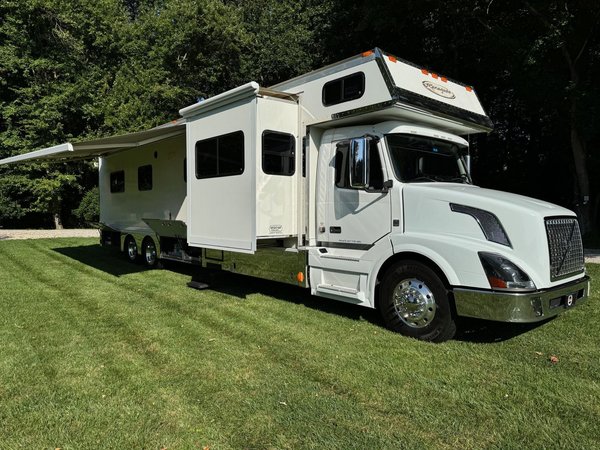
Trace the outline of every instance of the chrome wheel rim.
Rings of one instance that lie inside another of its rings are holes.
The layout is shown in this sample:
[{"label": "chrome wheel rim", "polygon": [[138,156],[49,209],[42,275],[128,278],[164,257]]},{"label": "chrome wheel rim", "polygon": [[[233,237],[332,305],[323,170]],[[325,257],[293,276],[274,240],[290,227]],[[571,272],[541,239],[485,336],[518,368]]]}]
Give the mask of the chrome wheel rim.
[{"label": "chrome wheel rim", "polygon": [[132,239],[131,238],[128,242],[127,246],[127,250],[128,258],[131,260],[135,260],[137,256],[137,246],[134,240]]},{"label": "chrome wheel rim", "polygon": [[408,326],[414,328],[422,328],[428,325],[433,320],[436,310],[435,298],[431,290],[423,281],[415,278],[403,279],[395,288],[393,294],[393,301],[394,307],[399,318]]},{"label": "chrome wheel rim", "polygon": [[146,246],[145,256],[147,264],[149,265],[153,265],[156,261],[156,248],[154,244],[150,242]]}]

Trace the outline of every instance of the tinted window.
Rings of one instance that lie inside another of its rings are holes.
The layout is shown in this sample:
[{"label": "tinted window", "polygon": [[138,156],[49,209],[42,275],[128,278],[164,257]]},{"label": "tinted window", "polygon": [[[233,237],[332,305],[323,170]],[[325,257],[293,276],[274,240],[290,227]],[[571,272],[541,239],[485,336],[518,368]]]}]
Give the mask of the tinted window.
[{"label": "tinted window", "polygon": [[244,172],[244,136],[242,131],[237,132],[212,138],[197,142],[195,147],[196,155],[196,178],[202,178],[217,177],[221,176],[238,175]]},{"label": "tinted window", "polygon": [[120,171],[112,172],[110,175],[110,192],[115,193],[124,192],[125,188],[125,180],[124,171],[122,170]]},{"label": "tinted window", "polygon": [[138,190],[145,191],[152,190],[153,181],[152,178],[152,165],[146,165],[138,167]]},{"label": "tinted window", "polygon": [[365,89],[365,77],[363,72],[359,72],[354,74],[328,82],[324,85],[322,95],[322,101],[324,106],[329,106],[356,99],[362,97]]},{"label": "tinted window", "polygon": [[262,168],[264,173],[275,175],[293,175],[295,171],[295,139],[293,135],[289,134],[269,131],[265,131],[262,136]]},{"label": "tinted window", "polygon": [[[346,141],[338,144],[337,146],[335,160],[335,183],[336,187],[350,189],[349,164],[350,143]],[[384,180],[381,161],[378,149],[374,140],[368,140],[369,150],[368,170],[369,176],[369,184],[368,189],[375,190],[382,190]]]}]

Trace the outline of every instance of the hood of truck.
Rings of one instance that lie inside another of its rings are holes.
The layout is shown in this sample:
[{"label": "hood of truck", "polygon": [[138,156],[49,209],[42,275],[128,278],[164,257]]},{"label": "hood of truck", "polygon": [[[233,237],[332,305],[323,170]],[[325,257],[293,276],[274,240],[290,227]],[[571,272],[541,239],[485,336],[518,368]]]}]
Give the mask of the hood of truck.
[{"label": "hood of truck", "polygon": [[[428,235],[433,239],[449,240],[460,243],[470,260],[477,259],[477,252],[482,251],[498,253],[508,258],[528,273],[538,288],[545,288],[558,283],[551,283],[548,244],[544,220],[549,217],[564,216],[575,217],[573,212],[557,205],[516,194],[481,188],[472,185],[451,183],[412,183],[403,185],[402,190],[404,218],[404,232],[408,234]],[[472,216],[450,210],[450,203],[472,207],[490,212],[498,218],[510,240],[510,246],[488,241],[478,223]],[[476,264],[478,272],[481,264]]]}]

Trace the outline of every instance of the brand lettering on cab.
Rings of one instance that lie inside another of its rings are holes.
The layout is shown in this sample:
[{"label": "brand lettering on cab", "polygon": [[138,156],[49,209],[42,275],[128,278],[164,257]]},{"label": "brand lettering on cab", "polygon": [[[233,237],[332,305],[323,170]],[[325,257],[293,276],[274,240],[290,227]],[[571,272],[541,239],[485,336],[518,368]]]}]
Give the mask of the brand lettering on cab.
[{"label": "brand lettering on cab", "polygon": [[428,81],[423,81],[424,87],[435,94],[441,96],[445,98],[452,99],[456,98],[455,94],[451,90],[441,85]]}]

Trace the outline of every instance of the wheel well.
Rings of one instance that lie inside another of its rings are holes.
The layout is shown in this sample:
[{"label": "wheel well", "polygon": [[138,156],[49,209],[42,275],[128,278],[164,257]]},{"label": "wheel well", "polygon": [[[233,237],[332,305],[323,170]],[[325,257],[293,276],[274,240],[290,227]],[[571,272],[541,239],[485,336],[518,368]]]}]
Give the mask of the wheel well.
[{"label": "wheel well", "polygon": [[[450,291],[450,284],[445,274],[436,263],[427,257],[417,253],[411,252],[405,252],[401,253],[395,254],[387,260],[385,262],[380,269],[377,275],[377,278],[375,290],[375,307],[379,308],[379,287],[382,279],[392,266],[401,261],[405,261],[410,260],[419,262],[434,271],[446,288]],[[452,307],[454,310],[452,294],[450,295]]]}]

